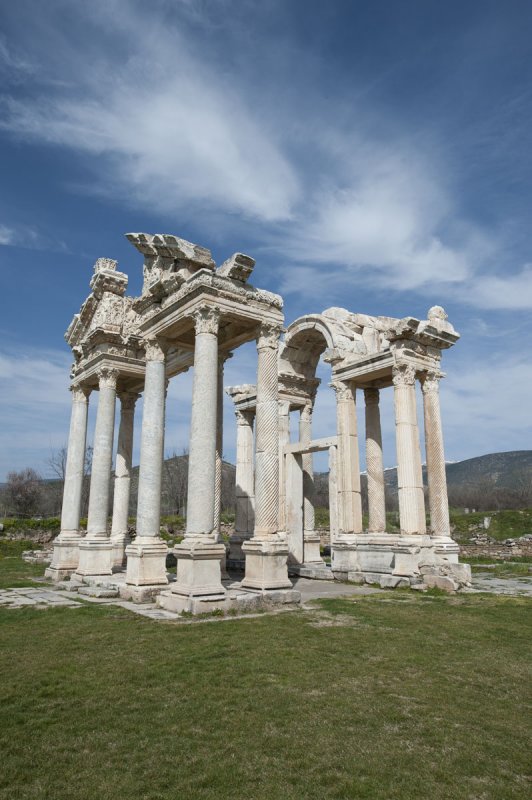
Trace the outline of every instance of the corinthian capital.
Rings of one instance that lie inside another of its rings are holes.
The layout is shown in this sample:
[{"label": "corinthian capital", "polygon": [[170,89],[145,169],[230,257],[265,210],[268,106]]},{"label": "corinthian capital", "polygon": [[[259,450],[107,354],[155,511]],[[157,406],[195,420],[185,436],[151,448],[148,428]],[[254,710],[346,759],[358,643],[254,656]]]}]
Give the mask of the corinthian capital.
[{"label": "corinthian capital", "polygon": [[91,392],[91,388],[82,385],[78,383],[74,383],[70,386],[70,390],[72,393],[72,398],[73,402],[82,402],[84,403],[88,401],[88,398]]},{"label": "corinthian capital", "polygon": [[210,334],[217,335],[219,326],[220,314],[220,309],[216,306],[205,305],[198,308],[193,315],[195,326],[195,331],[196,335],[201,334]]},{"label": "corinthian capital", "polygon": [[414,366],[407,364],[400,364],[393,367],[392,372],[392,378],[394,386],[413,385],[415,384],[416,371]]},{"label": "corinthian capital", "polygon": [[136,403],[140,396],[140,394],[132,392],[121,392],[119,396],[122,411],[126,412],[134,410]]},{"label": "corinthian capital", "polygon": [[257,341],[257,350],[269,348],[272,349],[277,349],[279,345],[279,339],[283,329],[280,324],[268,322],[261,324]]},{"label": "corinthian capital", "polygon": [[117,380],[119,375],[118,369],[111,368],[107,367],[103,367],[98,370],[99,389],[108,388],[116,389]]},{"label": "corinthian capital", "polygon": [[424,394],[430,392],[439,392],[439,383],[442,377],[443,377],[443,373],[436,371],[428,371],[422,376],[421,381],[422,390]]},{"label": "corinthian capital", "polygon": [[374,388],[364,388],[365,405],[379,405],[380,394],[378,389]]},{"label": "corinthian capital", "polygon": [[355,395],[352,386],[348,383],[341,381],[334,381],[330,383],[331,388],[335,391],[337,401],[344,400],[353,400]]},{"label": "corinthian capital", "polygon": [[146,361],[165,362],[165,353],[161,344],[157,338],[153,337],[144,341],[143,344],[145,352]]}]

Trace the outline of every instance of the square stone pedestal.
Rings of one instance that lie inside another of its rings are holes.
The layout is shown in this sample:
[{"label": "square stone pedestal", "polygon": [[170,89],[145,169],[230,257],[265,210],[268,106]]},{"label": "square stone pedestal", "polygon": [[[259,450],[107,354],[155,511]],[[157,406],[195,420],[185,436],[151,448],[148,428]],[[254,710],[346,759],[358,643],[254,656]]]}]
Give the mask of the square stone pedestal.
[{"label": "square stone pedestal", "polygon": [[168,551],[166,543],[158,539],[148,540],[139,538],[126,547],[127,567],[126,582],[120,589],[120,596],[124,599],[132,600],[134,602],[148,602],[168,584],[166,569],[166,558]]},{"label": "square stone pedestal", "polygon": [[275,540],[258,540],[253,538],[244,543],[242,547],[246,561],[245,566],[246,570],[244,579],[241,584],[242,588],[263,591],[278,589],[293,588],[288,576],[287,562],[288,556],[288,546],[285,537],[283,537]]},{"label": "square stone pedestal", "polygon": [[45,570],[45,577],[57,582],[69,577],[76,572],[79,562],[79,548],[81,537],[77,534],[66,534],[64,535],[60,533],[53,543],[53,553],[52,560],[49,567]]},{"label": "square stone pedestal", "polygon": [[174,547],[173,552],[177,559],[176,581],[171,588],[171,593],[188,597],[225,596],[225,589],[221,582],[222,568],[222,562],[226,554],[225,545],[221,542],[217,542],[208,539],[202,540],[192,539],[188,540],[185,536],[184,541]]},{"label": "square stone pedestal", "polygon": [[316,564],[316,565],[324,563],[320,552],[320,535],[316,533],[311,533],[309,532],[304,534],[304,565]]},{"label": "square stone pedestal", "polygon": [[90,539],[86,536],[79,544],[79,561],[78,566],[74,574],[74,578],[80,581],[89,576],[110,576],[112,573],[112,566],[111,562],[112,554],[112,545],[109,539]]},{"label": "square stone pedestal", "polygon": [[113,571],[120,571],[127,565],[126,552],[126,547],[131,544],[131,539],[129,535],[125,533],[112,535],[110,539],[112,546],[112,565]]}]

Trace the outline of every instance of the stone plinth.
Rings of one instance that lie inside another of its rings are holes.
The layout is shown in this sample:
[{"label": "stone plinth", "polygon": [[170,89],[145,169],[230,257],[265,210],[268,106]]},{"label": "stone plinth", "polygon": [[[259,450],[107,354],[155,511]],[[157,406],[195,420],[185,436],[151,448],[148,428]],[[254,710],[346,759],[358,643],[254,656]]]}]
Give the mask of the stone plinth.
[{"label": "stone plinth", "polygon": [[221,563],[225,555],[225,546],[222,542],[208,541],[205,537],[200,540],[186,538],[172,549],[177,561],[176,582],[172,584],[171,593],[187,597],[215,596],[220,597],[225,596],[225,589],[221,582]]},{"label": "stone plinth", "polygon": [[292,584],[288,578],[287,566],[288,546],[284,539],[277,540],[258,540],[254,538],[244,543],[242,547],[246,560],[246,575],[242,584],[243,588],[253,589],[261,591],[274,589],[291,588]]}]

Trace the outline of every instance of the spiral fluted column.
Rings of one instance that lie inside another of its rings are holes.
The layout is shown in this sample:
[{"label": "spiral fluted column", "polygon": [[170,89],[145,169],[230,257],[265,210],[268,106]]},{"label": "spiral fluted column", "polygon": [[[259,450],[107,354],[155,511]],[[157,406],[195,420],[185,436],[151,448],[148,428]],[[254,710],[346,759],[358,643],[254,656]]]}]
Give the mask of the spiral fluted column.
[{"label": "spiral fluted column", "polygon": [[426,530],[422,470],[416,403],[415,385],[416,373],[412,365],[401,364],[393,368],[394,401],[395,409],[398,488],[400,521],[401,532],[405,534],[425,534]]}]

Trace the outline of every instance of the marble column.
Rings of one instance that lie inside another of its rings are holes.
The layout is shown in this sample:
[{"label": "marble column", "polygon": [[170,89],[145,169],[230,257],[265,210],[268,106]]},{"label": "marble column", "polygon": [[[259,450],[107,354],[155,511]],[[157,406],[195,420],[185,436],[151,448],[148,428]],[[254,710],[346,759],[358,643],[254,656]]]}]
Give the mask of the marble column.
[{"label": "marble column", "polygon": [[329,494],[329,515],[330,545],[333,546],[336,540],[338,533],[338,494],[337,471],[337,447],[333,446],[329,448],[329,480],[328,484]]},{"label": "marble column", "polygon": [[416,404],[415,382],[416,374],[413,365],[401,364],[393,368],[393,375],[396,433],[396,439],[400,526],[402,534],[426,534],[426,529],[422,471]]},{"label": "marble column", "polygon": [[79,561],[79,544],[81,537],[79,528],[85,465],[88,408],[88,399],[91,390],[78,384],[73,384],[70,389],[72,396],[72,405],[64,483],[60,533],[54,542],[52,560],[45,576],[55,581],[62,580],[75,572]]},{"label": "marble column", "polygon": [[285,447],[290,444],[290,403],[285,400],[279,400],[278,406],[279,418],[279,506],[278,524],[279,531],[285,532],[287,524],[287,512],[286,505],[287,501],[286,492],[286,460],[284,452]]},{"label": "marble column", "polygon": [[79,553],[80,557],[76,575],[80,580],[89,577],[107,576],[112,574],[111,554],[112,546],[107,531],[107,524],[109,508],[111,470],[112,466],[116,397],[116,389],[118,370],[105,367],[98,372],[99,396],[94,438],[87,527],[87,536],[80,542]]},{"label": "marble column", "polygon": [[235,521],[235,534],[231,537],[229,558],[231,562],[238,562],[237,566],[243,566],[244,556],[242,550],[242,543],[253,536],[254,520],[254,448],[253,433],[254,411],[241,411],[236,408],[237,438],[235,489],[236,500]]},{"label": "marble column", "polygon": [[381,533],[386,531],[385,494],[381,427],[379,401],[379,390],[374,388],[364,389],[365,405],[366,435],[366,458],[368,497],[368,508],[369,514],[368,533]]},{"label": "marble column", "polygon": [[[303,541],[304,563],[312,564],[318,562],[323,563],[320,554],[320,538],[315,529],[314,492],[313,457],[311,453],[304,453],[302,457],[303,503]],[[310,444],[312,437],[312,421],[313,405],[310,401],[300,410],[299,431],[299,439],[302,444]]]},{"label": "marble column", "polygon": [[[216,445],[215,478],[214,521],[214,529],[217,533],[220,541],[225,544],[221,536],[221,520],[222,490],[223,444],[223,418],[224,382],[224,369],[225,361],[232,357],[232,353],[220,353],[218,359],[217,413],[216,422]],[[228,579],[226,560],[227,550],[221,561],[221,571],[223,579]]]},{"label": "marble column", "polygon": [[442,374],[436,371],[425,373],[421,381],[423,395],[424,411],[425,442],[429,496],[430,520],[431,531],[434,536],[447,540],[451,539],[444,450],[439,394],[439,384]]},{"label": "marble column", "polygon": [[220,313],[217,307],[205,305],[198,308],[194,315],[195,333],[194,373],[189,453],[187,526],[184,540],[173,549],[177,559],[177,578],[171,589],[173,593],[191,598],[205,596],[225,596],[225,590],[221,582],[221,562],[225,554],[225,546],[220,542],[215,520],[215,495],[219,373],[218,336]]},{"label": "marble column", "polygon": [[141,602],[149,599],[168,583],[166,571],[167,544],[160,538],[160,518],[162,475],[164,451],[165,407],[167,385],[164,347],[153,337],[145,342],[146,365],[142,422],[137,509],[137,527],[135,540],[126,547],[127,566],[126,577],[126,595],[135,601]]},{"label": "marble column", "polygon": [[362,512],[358,439],[356,409],[355,401],[356,395],[356,389],[349,384],[342,382],[336,382],[332,384],[336,394],[338,449],[337,456],[338,484],[338,515],[339,535],[348,534],[358,534],[362,532]]},{"label": "marble column", "polygon": [[112,566],[115,570],[125,566],[125,548],[131,542],[128,532],[129,505],[133,442],[135,405],[139,397],[136,393],[124,392],[119,394],[120,404],[120,420],[115,471],[113,510],[111,533],[112,553]]},{"label": "marble column", "polygon": [[278,533],[279,495],[279,420],[278,397],[278,351],[281,326],[277,324],[265,323],[261,326],[257,342],[258,361],[256,423],[255,484],[255,525],[253,538],[242,545],[246,558],[246,571],[242,587],[262,591],[270,589],[291,587],[287,570],[288,549],[285,535]]}]

